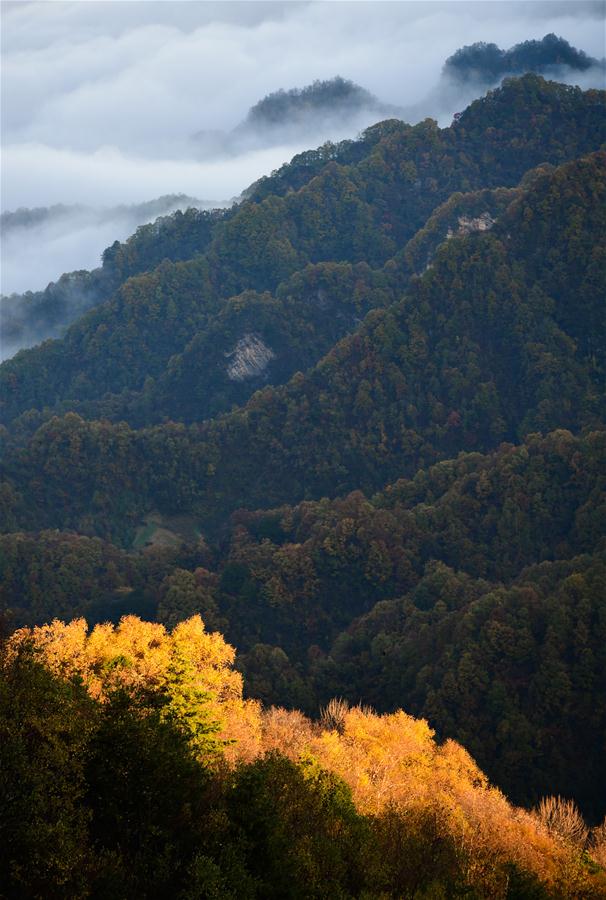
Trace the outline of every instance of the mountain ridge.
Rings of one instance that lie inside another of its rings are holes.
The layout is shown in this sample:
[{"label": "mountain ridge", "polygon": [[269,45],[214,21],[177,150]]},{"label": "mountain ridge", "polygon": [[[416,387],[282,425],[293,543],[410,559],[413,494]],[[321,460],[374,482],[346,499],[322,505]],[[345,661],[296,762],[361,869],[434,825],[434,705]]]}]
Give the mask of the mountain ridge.
[{"label": "mountain ridge", "polygon": [[[510,80],[465,111],[449,129],[386,121],[357,141],[313,152],[253,187],[248,199],[227,213],[182,215],[166,232],[149,230],[109,251],[108,262],[126,276],[111,299],[74,324],[65,339],[22,354],[2,365],[6,454],[2,465],[0,558],[5,574],[0,607],[25,624],[83,613],[98,621],[137,612],[170,626],[196,614],[236,642],[252,696],[312,712],[336,694],[430,717],[442,738],[461,738],[472,748],[490,775],[518,801],[531,805],[547,790],[572,795],[594,822],[606,809],[599,736],[604,733],[603,646],[605,360],[603,356],[606,208],[603,96],[528,77]],[[165,246],[186,258],[155,262]]]}]

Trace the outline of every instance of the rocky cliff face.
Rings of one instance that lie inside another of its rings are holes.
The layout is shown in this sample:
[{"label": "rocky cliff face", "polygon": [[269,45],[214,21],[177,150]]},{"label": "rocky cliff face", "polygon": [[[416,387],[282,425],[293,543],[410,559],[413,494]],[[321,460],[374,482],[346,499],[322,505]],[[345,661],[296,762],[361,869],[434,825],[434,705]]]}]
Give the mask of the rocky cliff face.
[{"label": "rocky cliff face", "polygon": [[447,233],[447,238],[451,238],[455,235],[467,235],[476,232],[483,232],[491,229],[496,221],[487,210],[476,217],[462,216],[458,216],[458,226],[455,232],[450,226]]},{"label": "rocky cliff face", "polygon": [[231,381],[240,382],[259,376],[266,368],[271,360],[275,358],[275,354],[262,340],[259,336],[252,333],[247,333],[238,341],[233,350],[225,355],[228,360],[227,371],[228,377]]},{"label": "rocky cliff face", "polygon": [[[476,217],[464,215],[458,216],[456,220],[457,226],[449,225],[445,234],[442,230],[442,234],[447,241],[456,236],[465,236],[475,232],[484,232],[491,229],[498,220],[487,211],[485,211]],[[417,270],[421,273],[428,271],[433,265],[433,258],[435,249],[435,245],[427,254],[425,266]]]}]

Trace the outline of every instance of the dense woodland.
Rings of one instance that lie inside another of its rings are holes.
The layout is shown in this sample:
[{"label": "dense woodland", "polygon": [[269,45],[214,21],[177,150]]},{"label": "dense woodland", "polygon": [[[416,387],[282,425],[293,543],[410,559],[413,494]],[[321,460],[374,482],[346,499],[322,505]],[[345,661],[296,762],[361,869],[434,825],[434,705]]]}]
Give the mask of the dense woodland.
[{"label": "dense woodland", "polygon": [[527,76],[506,83],[469,107],[448,129],[386,120],[352,141],[306,153],[255,184],[230,211],[177,213],[106,250],[101,271],[106,291],[63,337],[17,354],[0,367],[4,454],[0,504],[0,602],[5,632],[0,676],[0,749],[10,850],[2,864],[9,896],[156,897],[203,897],[605,897],[606,725],[606,411],[604,301],[606,281],[606,96]]},{"label": "dense woodland", "polygon": [[69,897],[292,898],[360,897],[599,898],[605,890],[605,826],[588,830],[572,803],[550,799],[529,812],[512,806],[488,781],[462,746],[450,740],[438,745],[428,724],[399,711],[385,716],[341,702],[328,704],[317,723],[281,708],[262,710],[258,702],[242,699],[242,678],[233,668],[233,650],[219,634],[206,632],[199,615],[183,621],[168,634],[163,626],[128,616],[116,627],[102,624],[90,631],[83,619],[17,632],[5,643],[0,678],[0,749],[5,837],[0,870],[6,897]]},{"label": "dense woodland", "polygon": [[44,290],[0,297],[0,328],[5,342],[10,346],[27,346],[58,335],[72,322],[89,309],[108,299],[124,280],[160,263],[165,258],[178,260],[190,257],[208,242],[213,224],[229,211],[221,209],[203,210],[191,207],[183,212],[179,210],[169,216],[161,216],[152,223],[140,226],[130,239],[122,245],[118,240],[104,251],[101,266],[91,271],[83,270],[64,274],[55,282],[51,282]]},{"label": "dense woodland", "polygon": [[[161,312],[168,314],[176,307],[184,322],[170,354],[181,348],[203,326],[208,315],[241,290],[274,291],[281,282],[306,264],[327,261],[365,262],[373,267],[384,265],[425,223],[430,214],[454,192],[516,185],[528,170],[545,162],[556,164],[594,150],[606,140],[602,93],[557,85],[531,75],[513,82],[471,105],[450,128],[440,129],[429,119],[413,127],[393,118],[367,129],[359,140],[327,145],[298,155],[289,164],[255,183],[244,193],[249,202],[227,210],[179,212],[142,227],[124,245],[117,242],[103,254],[103,267],[90,273],[71,273],[44,291],[2,300],[3,330],[15,344],[20,334],[57,334],[52,328],[69,321],[69,309],[77,313],[115,297],[86,319],[87,345],[82,346],[81,329],[70,330],[60,345],[46,343],[36,351],[38,365],[56,372],[47,394],[32,396],[27,388],[24,400],[37,406],[64,394],[71,367],[67,358],[59,368],[49,363],[55,353],[79,353],[79,366],[92,356],[100,391],[115,393],[140,384],[146,377],[137,369],[129,379],[122,373],[110,379],[90,342],[96,331],[140,329],[141,323],[123,317],[133,306],[120,287],[133,275],[154,271],[162,261],[177,263],[191,259],[190,265],[168,265],[154,277],[129,283],[129,292],[162,293]],[[185,297],[191,274],[195,287],[193,311]],[[118,346],[109,366],[121,365]],[[157,365],[164,367],[169,357],[161,353]],[[28,355],[28,370],[35,357]]]}]

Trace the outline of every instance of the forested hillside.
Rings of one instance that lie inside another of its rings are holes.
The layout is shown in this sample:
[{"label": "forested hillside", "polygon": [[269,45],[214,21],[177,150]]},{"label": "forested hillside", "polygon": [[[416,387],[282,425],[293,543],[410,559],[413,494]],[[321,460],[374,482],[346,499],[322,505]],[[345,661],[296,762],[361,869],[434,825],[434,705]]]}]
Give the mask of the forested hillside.
[{"label": "forested hillside", "polygon": [[[252,189],[248,200],[228,214],[195,213],[195,227],[191,230],[185,220],[177,228],[162,227],[157,239],[148,231],[105,255],[110,270],[123,282],[112,298],[79,320],[60,342],[48,342],[5,363],[0,376],[4,422],[33,407],[42,408],[64,398],[69,402],[143,388],[146,379],[159,377],[172,357],[201,332],[206,334],[231,298],[245,291],[277,293],[281,284],[310,264],[329,262],[365,263],[373,268],[383,267],[425,223],[434,210],[455,192],[516,185],[528,169],[545,162],[558,163],[597,149],[606,139],[603,93],[569,88],[529,76],[509,83],[471,106],[452,127],[440,130],[431,119],[412,127],[395,120],[368,130],[360,141],[337,147],[328,162],[324,153],[311,160],[297,161]],[[171,263],[195,252],[199,254],[189,261]],[[144,269],[153,270],[134,278],[126,277]],[[154,270],[159,253],[164,261]],[[189,240],[179,237],[183,229]]]},{"label": "forested hillside", "polygon": [[165,259],[182,260],[202,251],[209,241],[214,224],[230,211],[221,209],[203,210],[192,207],[182,212],[162,216],[149,224],[140,226],[132,237],[123,243],[116,241],[104,251],[101,266],[89,272],[84,270],[64,274],[55,282],[51,282],[44,290],[0,297],[0,331],[3,341],[3,349],[26,347],[59,335],[64,328],[89,309],[109,299],[120,284],[129,277],[155,267]]},{"label": "forested hillside", "polygon": [[[72,896],[160,896],[169,882],[184,897],[604,897],[604,748],[606,740],[606,244],[606,124],[604,92],[567,88],[532,75],[510,80],[469,107],[449,128],[387,120],[352,141],[311,151],[252,186],[241,203],[226,212],[177,214],[106,250],[101,276],[108,288],[62,338],[20,353],[0,367],[4,454],[0,492],[0,605],[7,633],[0,685],[0,741],[12,779],[41,800],[43,813],[10,797],[12,859],[36,853],[48,884],[68,886]],[[8,874],[25,896],[42,894],[19,861]],[[38,822],[66,818],[72,823],[51,852],[58,830],[39,837]],[[46,799],[46,778],[67,764],[58,795]],[[40,739],[26,724],[42,710]],[[144,838],[136,846],[127,835],[134,820]],[[126,742],[130,749],[119,773],[114,764]]]},{"label": "forested hillside", "polygon": [[[219,627],[240,649],[251,696],[313,712],[335,695],[368,702],[384,712],[405,702],[411,712],[428,716],[441,735],[452,735],[469,747],[488,773],[519,802],[532,802],[550,790],[575,796],[587,811],[600,814],[606,795],[600,746],[606,735],[604,681],[606,622],[603,611],[606,519],[606,447],[603,431],[579,440],[561,430],[543,439],[533,435],[520,447],[504,445],[492,455],[469,453],[393,484],[369,500],[359,491],[339,500],[314,502],[262,512],[239,512],[233,517],[228,538],[217,548],[176,545],[131,555],[99,540],[50,532],[35,536],[9,533],[0,539],[4,576],[2,600],[18,624],[80,613],[96,621],[134,611],[157,616],[169,626],[198,611],[211,627]],[[565,713],[553,739],[554,705]],[[585,760],[582,775],[573,762],[580,753]]]},{"label": "forested hillside", "polygon": [[234,651],[219,634],[207,632],[198,616],[182,622],[170,634],[160,625],[129,616],[115,628],[106,624],[89,631],[83,619],[15,633],[5,645],[0,672],[0,760],[2,764],[2,822],[7,826],[0,869],[5,896],[140,897],[292,898],[437,896],[490,898],[531,897],[590,900],[604,895],[604,827],[588,830],[572,804],[552,800],[529,812],[514,807],[488,781],[464,749],[451,740],[439,746],[427,724],[400,711],[386,717],[342,702],[329,705],[318,723],[282,709],[262,710],[256,702],[242,700],[242,680],[233,667]]},{"label": "forested hillside", "polygon": [[[25,449],[12,452],[5,469],[14,487],[13,513],[19,526],[32,527],[34,514],[39,527],[63,527],[126,539],[144,512],[192,513],[206,530],[239,506],[252,508],[359,489],[368,491],[463,450],[485,450],[533,431],[595,427],[604,421],[603,361],[589,344],[601,317],[604,256],[600,249],[605,220],[606,168],[603,152],[539,176],[490,231],[447,241],[424,276],[413,281],[403,298],[385,311],[374,311],[354,334],[340,343],[307,375],[297,374],[284,388],[267,388],[253,396],[247,405],[222,418],[188,428],[175,424],[137,431],[103,421],[86,421],[71,413],[43,424]],[[6,377],[12,380],[18,397],[19,382],[6,364]],[[579,303],[573,316],[567,304],[571,295]],[[27,495],[36,496],[35,510]]]}]

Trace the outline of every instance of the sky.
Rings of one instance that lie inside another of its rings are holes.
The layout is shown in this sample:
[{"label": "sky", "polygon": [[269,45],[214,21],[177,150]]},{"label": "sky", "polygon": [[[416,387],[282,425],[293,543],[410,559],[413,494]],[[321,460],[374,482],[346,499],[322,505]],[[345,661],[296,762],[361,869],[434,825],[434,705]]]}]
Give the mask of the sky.
[{"label": "sky", "polygon": [[[427,101],[426,115],[437,115],[435,89],[444,60],[459,47],[480,40],[493,41],[504,47],[554,31],[594,57],[604,57],[604,3],[499,0],[432,2],[201,2],[197,0],[81,0],[77,2],[3,0],[2,11],[2,131],[1,210],[63,203],[105,206],[146,201],[164,194],[183,193],[208,201],[226,201],[307,146],[304,141],[205,160],[191,136],[201,130],[229,130],[241,122],[250,107],[267,93],[341,75],[364,86],[385,102],[405,106]],[[1,290],[16,290],[41,287],[52,266],[52,257],[38,271],[10,268],[17,276]]]}]

